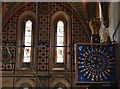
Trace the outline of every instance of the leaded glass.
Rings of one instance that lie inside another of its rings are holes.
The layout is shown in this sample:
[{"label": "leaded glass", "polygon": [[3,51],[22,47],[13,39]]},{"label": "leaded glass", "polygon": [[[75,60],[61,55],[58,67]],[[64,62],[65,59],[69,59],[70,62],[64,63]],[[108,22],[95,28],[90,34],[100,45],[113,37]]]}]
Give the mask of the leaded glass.
[{"label": "leaded glass", "polygon": [[[31,38],[32,33],[31,35],[32,29],[32,23],[29,19],[27,22],[26,20],[25,27],[25,44],[23,45],[27,46],[31,46],[31,40],[32,36]],[[30,62],[31,56],[31,47],[25,47],[24,50],[24,55],[23,62]]]},{"label": "leaded glass", "polygon": [[57,47],[57,63],[63,63],[64,61],[64,47],[63,49],[64,43],[64,25],[63,21],[58,21],[57,26],[57,46],[61,46],[62,47]]}]

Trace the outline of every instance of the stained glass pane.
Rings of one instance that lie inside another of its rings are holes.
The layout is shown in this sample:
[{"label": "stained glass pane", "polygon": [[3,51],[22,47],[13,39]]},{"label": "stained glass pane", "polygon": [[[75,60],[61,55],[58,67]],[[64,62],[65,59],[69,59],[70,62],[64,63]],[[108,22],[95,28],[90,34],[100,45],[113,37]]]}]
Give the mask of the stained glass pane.
[{"label": "stained glass pane", "polygon": [[[29,19],[27,22],[26,20],[25,27],[25,44],[23,45],[27,46],[31,46],[31,37],[32,27],[32,23]],[[24,50],[24,55],[23,62],[30,62],[31,56],[31,47],[25,47]]]},{"label": "stained glass pane", "polygon": [[64,41],[63,37],[57,37],[57,46],[64,46]]},{"label": "stained glass pane", "polygon": [[[64,25],[63,21],[58,21],[57,26],[57,46],[64,46]],[[64,51],[64,48],[62,47],[57,47],[57,63],[63,63],[64,61],[64,53],[63,55]]]}]

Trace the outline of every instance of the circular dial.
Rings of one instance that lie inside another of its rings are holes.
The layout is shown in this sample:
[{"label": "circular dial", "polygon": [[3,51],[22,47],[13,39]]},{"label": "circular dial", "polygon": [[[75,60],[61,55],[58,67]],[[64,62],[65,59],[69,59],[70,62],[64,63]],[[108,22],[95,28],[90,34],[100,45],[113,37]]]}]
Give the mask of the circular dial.
[{"label": "circular dial", "polygon": [[[113,71],[112,71],[114,67],[114,62],[115,58],[114,58],[112,53],[111,52],[113,51],[113,47],[107,47],[109,48],[102,46],[91,46],[87,47],[79,46],[78,59],[79,57],[78,61],[79,71],[83,77],[85,77],[87,80],[92,81],[101,81],[99,82],[105,81],[109,78],[110,78]],[[82,78],[81,79],[82,81]]]}]

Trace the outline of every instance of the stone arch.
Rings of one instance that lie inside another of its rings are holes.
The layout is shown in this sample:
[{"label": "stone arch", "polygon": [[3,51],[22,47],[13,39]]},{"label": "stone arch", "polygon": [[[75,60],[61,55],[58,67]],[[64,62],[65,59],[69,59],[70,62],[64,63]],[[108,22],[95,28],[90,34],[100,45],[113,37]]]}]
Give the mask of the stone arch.
[{"label": "stone arch", "polygon": [[21,79],[17,81],[16,80],[15,86],[16,88],[20,87],[24,87],[24,86],[32,88],[35,88],[36,86],[35,81],[31,80],[33,79],[27,78],[23,78]]},{"label": "stone arch", "polygon": [[66,88],[69,87],[71,87],[69,82],[65,79],[57,79],[53,80],[50,84],[50,87],[56,87],[56,85],[60,86],[58,85],[62,85]]}]

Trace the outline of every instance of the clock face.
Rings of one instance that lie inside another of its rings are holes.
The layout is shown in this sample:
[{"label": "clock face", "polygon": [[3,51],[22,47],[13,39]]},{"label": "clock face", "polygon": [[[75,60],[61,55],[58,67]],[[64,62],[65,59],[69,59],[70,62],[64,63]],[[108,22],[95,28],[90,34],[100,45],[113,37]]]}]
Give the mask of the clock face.
[{"label": "clock face", "polygon": [[79,45],[78,48],[78,81],[84,82],[88,81],[89,82],[111,82],[115,80],[115,73],[114,75],[115,71],[115,49],[114,45]]}]

